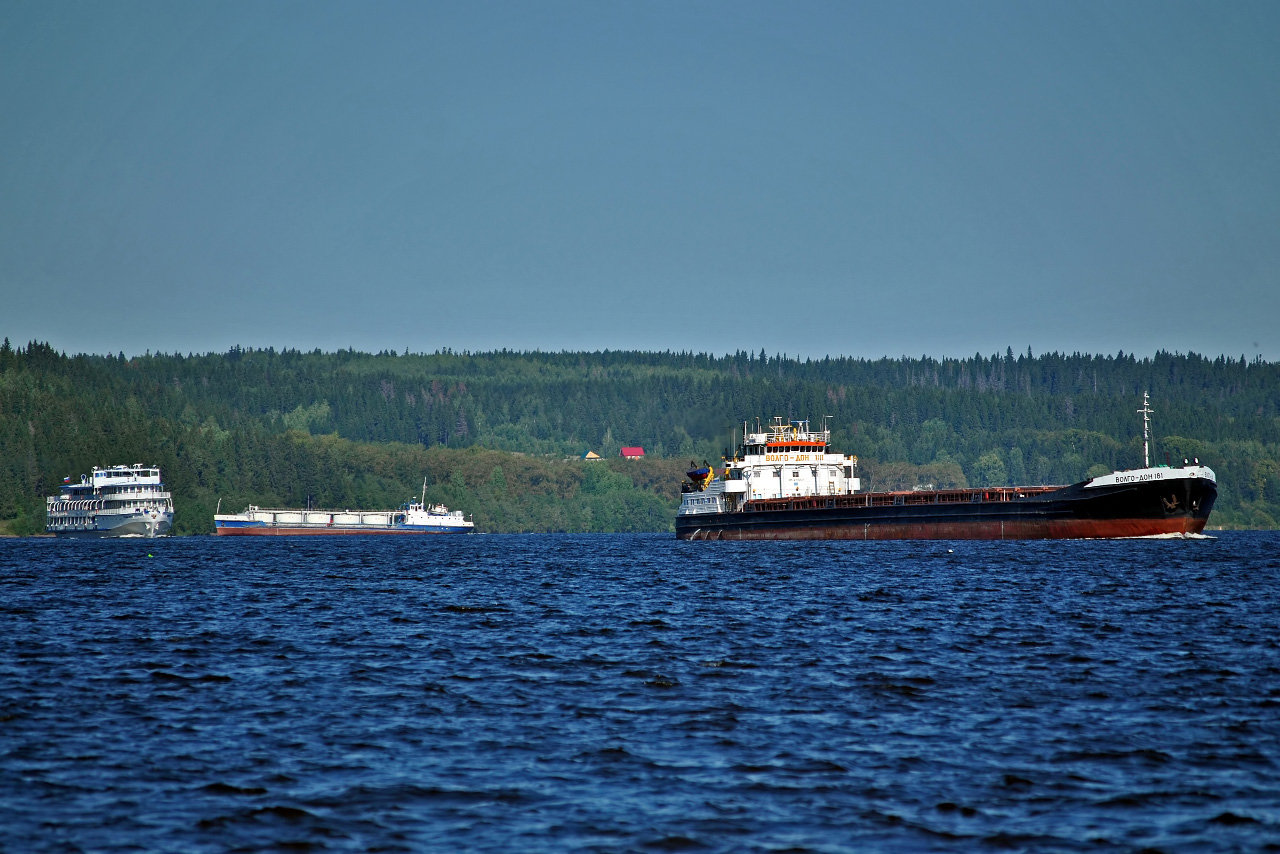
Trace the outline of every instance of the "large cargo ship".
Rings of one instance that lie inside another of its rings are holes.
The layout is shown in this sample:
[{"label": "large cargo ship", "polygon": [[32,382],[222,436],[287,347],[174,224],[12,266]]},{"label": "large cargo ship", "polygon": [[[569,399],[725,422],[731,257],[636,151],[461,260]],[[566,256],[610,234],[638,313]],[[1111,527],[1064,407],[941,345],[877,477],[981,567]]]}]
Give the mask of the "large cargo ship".
[{"label": "large cargo ship", "polygon": [[272,509],[250,505],[242,514],[214,514],[216,535],[230,536],[362,535],[419,535],[471,533],[475,524],[460,511],[452,511],[441,504],[425,505],[425,483],[422,500],[406,502],[397,509],[369,511],[306,509]]},{"label": "large cargo ship", "polygon": [[122,537],[138,537],[151,538],[167,535],[172,527],[174,507],[170,492],[166,491],[159,468],[137,464],[131,466],[93,467],[90,476],[81,475],[78,483],[66,478],[58,495],[46,497],[46,531],[60,537],[89,538]]},{"label": "large cargo ship", "polygon": [[[770,427],[749,434],[744,426],[744,442],[719,471],[706,464],[689,470],[675,524],[677,538],[689,540],[816,539],[1064,539],[1195,535],[1203,531],[1216,498],[1216,476],[1210,468],[1188,460],[1180,467],[1150,465],[1148,451],[1144,468],[1114,472],[1071,485],[861,492],[856,457],[830,451],[830,429],[810,430],[807,421],[785,423],[778,417]],[[1145,427],[1150,409],[1144,404],[1144,451],[1148,447]]]}]

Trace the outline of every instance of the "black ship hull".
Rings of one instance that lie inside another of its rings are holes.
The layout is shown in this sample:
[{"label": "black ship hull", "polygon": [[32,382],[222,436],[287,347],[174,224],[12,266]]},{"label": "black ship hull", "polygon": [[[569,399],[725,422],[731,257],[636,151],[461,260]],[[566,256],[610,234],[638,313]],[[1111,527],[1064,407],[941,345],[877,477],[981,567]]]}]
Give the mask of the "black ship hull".
[{"label": "black ship hull", "polygon": [[1198,534],[1203,531],[1216,498],[1216,483],[1207,477],[1180,477],[1153,481],[1090,486],[1091,481],[1058,488],[1022,488],[858,494],[746,502],[740,511],[676,516],[676,534],[679,539],[695,540],[904,539],[1046,539],[1109,538]]}]

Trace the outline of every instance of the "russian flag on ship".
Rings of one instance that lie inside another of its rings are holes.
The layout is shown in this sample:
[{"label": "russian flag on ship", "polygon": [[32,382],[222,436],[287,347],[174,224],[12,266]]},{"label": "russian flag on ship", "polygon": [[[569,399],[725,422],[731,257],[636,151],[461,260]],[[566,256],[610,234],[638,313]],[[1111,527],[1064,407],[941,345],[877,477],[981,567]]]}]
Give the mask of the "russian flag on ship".
[{"label": "russian flag on ship", "polygon": [[71,476],[67,476],[63,478],[63,483],[69,483],[73,480]]}]

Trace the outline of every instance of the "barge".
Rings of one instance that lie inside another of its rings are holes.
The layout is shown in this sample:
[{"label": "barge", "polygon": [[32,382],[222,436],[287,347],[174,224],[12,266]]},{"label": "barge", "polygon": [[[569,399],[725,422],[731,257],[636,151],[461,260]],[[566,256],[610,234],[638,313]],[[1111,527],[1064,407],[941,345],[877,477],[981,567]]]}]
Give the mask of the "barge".
[{"label": "barge", "polygon": [[442,504],[426,505],[425,500],[425,483],[421,500],[411,500],[394,510],[348,510],[265,508],[250,504],[244,512],[237,514],[221,514],[214,512],[215,533],[220,536],[373,535],[427,535],[472,533],[475,524],[459,510],[451,510]]}]

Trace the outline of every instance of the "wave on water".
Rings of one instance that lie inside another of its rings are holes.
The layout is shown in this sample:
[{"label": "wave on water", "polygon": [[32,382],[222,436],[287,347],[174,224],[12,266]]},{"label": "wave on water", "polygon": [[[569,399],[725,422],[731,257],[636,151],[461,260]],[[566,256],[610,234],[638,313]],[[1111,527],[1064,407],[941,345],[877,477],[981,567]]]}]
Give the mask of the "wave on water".
[{"label": "wave on water", "polygon": [[1153,538],[1219,540],[1215,544],[1024,541],[1005,543],[726,542],[698,550],[670,535],[506,535],[420,539],[171,538],[123,547],[110,541],[0,540],[0,850],[38,854],[71,851],[440,851],[565,854],[690,850],[719,854],[997,851],[1205,854],[1266,850],[1280,839],[1280,643],[1280,531]]}]

